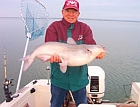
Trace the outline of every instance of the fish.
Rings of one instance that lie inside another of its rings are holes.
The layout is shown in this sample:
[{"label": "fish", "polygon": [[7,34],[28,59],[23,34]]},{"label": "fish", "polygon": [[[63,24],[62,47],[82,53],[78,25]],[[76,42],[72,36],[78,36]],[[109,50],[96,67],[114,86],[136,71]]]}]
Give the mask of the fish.
[{"label": "fish", "polygon": [[67,41],[67,43],[58,42],[54,42],[50,41],[51,42],[46,42],[36,47],[32,53],[20,59],[24,61],[23,71],[26,71],[32,63],[34,60],[36,58],[44,62],[45,62],[49,61],[52,55],[58,55],[60,57],[61,61],[59,64],[60,65],[60,69],[64,74],[67,70],[67,66],[81,66],[89,63],[99,55],[100,53],[105,52],[105,51],[104,47],[100,45],[86,44],[79,44],[77,45],[73,38],[68,38]]}]

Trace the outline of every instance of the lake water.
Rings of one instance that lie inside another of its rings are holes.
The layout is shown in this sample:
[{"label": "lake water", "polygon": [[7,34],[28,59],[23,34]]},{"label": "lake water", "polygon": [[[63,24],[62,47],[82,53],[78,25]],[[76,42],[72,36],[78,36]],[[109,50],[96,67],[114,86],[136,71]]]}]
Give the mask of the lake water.
[{"label": "lake water", "polygon": [[[138,22],[109,21],[87,20],[81,20],[83,21],[88,24],[89,24],[94,33],[94,37],[97,42],[97,44],[102,44],[105,46],[108,53],[103,60],[94,60],[88,65],[94,65],[102,67],[104,70],[106,75],[105,80],[106,87],[105,96],[103,99],[109,100],[112,102],[116,102],[129,96],[130,91],[132,82],[136,81],[140,83],[140,54],[139,56],[140,50],[140,23]],[[21,62],[19,59],[22,58],[26,41],[26,37],[24,29],[24,25],[21,19],[7,18],[0,18],[0,75],[0,103],[5,100],[3,88],[4,75],[3,52],[5,46],[6,51],[7,71],[7,75],[8,79],[14,79],[13,84],[15,86],[10,86],[10,89],[13,94],[15,92],[19,74]],[[24,86],[29,82],[35,79],[48,78],[47,74],[46,67],[50,63],[43,63],[39,60],[35,60],[28,70],[25,72],[23,72],[21,80],[20,88]],[[39,37],[39,38],[29,42],[27,54],[28,54],[32,51],[33,51],[36,46],[44,42],[44,36]],[[50,19],[49,20],[48,24],[51,24],[50,23],[55,20]]]}]

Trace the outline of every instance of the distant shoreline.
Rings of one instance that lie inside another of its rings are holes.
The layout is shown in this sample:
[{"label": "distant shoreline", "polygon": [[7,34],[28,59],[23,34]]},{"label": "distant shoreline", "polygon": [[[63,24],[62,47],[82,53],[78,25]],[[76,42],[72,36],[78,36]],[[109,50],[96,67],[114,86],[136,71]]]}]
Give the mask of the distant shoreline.
[{"label": "distant shoreline", "polygon": [[[110,21],[123,22],[129,22],[140,23],[140,21],[136,20],[124,20],[110,19],[100,19],[86,18],[79,18],[79,20],[89,20],[102,21]],[[21,19],[21,17],[0,17],[0,19]],[[62,19],[60,18],[47,18],[50,19]]]}]

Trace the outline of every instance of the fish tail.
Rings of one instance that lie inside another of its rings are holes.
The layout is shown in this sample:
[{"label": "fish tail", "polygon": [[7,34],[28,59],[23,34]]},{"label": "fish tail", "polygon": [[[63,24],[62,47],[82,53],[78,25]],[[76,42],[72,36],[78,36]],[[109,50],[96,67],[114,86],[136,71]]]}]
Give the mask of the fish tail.
[{"label": "fish tail", "polygon": [[24,70],[25,72],[32,63],[34,59],[30,57],[30,55],[27,56],[20,59],[21,60],[25,61],[24,62],[23,72]]}]

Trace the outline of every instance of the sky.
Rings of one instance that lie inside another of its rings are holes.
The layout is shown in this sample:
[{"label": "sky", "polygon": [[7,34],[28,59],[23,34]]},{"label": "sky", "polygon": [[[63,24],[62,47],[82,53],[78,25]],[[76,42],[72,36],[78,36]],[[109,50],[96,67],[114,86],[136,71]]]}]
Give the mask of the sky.
[{"label": "sky", "polygon": [[[78,0],[80,4],[80,18],[100,19],[107,19],[124,20],[133,20],[140,21],[140,0]],[[0,17],[20,17],[20,4],[21,0],[0,0]],[[60,18],[62,17],[61,12],[63,5],[65,0],[37,0],[40,2],[45,6],[49,14],[49,17],[52,18]]]}]

